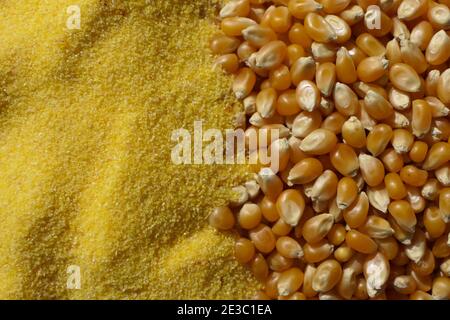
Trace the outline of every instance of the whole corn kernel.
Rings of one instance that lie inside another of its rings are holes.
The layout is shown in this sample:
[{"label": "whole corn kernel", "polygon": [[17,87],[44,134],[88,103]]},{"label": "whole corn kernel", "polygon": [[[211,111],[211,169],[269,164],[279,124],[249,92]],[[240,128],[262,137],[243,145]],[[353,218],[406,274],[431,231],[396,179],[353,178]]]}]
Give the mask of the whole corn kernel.
[{"label": "whole corn kernel", "polygon": [[369,210],[369,200],[365,192],[361,192],[358,196],[356,200],[347,208],[343,210],[343,216],[345,221],[350,228],[357,228],[363,225],[366,220]]},{"label": "whole corn kernel", "polygon": [[336,76],[337,68],[334,64],[329,62],[325,62],[318,65],[315,76],[317,86],[323,96],[329,97],[333,92],[334,86],[336,82]]},{"label": "whole corn kernel", "polygon": [[259,253],[255,256],[255,257],[251,262],[251,270],[257,280],[262,281],[266,280],[266,279],[269,274],[269,268],[267,263],[263,255]]},{"label": "whole corn kernel", "polygon": [[224,5],[220,11],[219,15],[221,19],[232,17],[246,17],[249,15],[250,11],[250,1],[248,0],[233,0]]},{"label": "whole corn kernel", "polygon": [[316,243],[323,239],[327,235],[334,223],[334,219],[332,215],[324,213],[326,214],[320,214],[309,219],[305,223],[303,227],[303,238],[309,243]]},{"label": "whole corn kernel", "polygon": [[393,235],[394,231],[389,222],[379,216],[371,215],[367,219],[363,226],[359,227],[359,231],[365,234],[374,239],[382,239],[387,238]]},{"label": "whole corn kernel", "polygon": [[275,8],[271,14],[270,19],[270,25],[273,30],[278,33],[284,33],[288,32],[292,24],[292,17],[290,12],[288,8],[284,6],[280,6]]},{"label": "whole corn kernel", "polygon": [[235,242],[234,251],[234,255],[238,262],[243,263],[243,264],[248,262],[252,260],[255,254],[255,248],[252,242],[249,240],[245,238],[240,238]]},{"label": "whole corn kernel", "polygon": [[345,142],[349,145],[355,148],[362,148],[366,146],[366,135],[365,130],[360,120],[356,117],[352,116],[343,124],[342,129],[342,136]]},{"label": "whole corn kernel", "polygon": [[450,38],[448,34],[443,30],[441,30],[433,35],[427,47],[425,55],[426,61],[432,65],[439,65],[443,63],[449,59],[450,55]]},{"label": "whole corn kernel", "polygon": [[312,285],[313,290],[317,292],[325,292],[329,291],[336,286],[341,278],[342,274],[342,267],[335,259],[330,259],[323,262],[318,266],[313,278]]},{"label": "whole corn kernel", "polygon": [[352,91],[350,87],[343,83],[337,82],[334,88],[333,96],[336,109],[344,116],[351,116],[357,114],[359,108],[359,104],[357,95]]},{"label": "whole corn kernel", "polygon": [[353,148],[347,145],[342,143],[338,143],[334,149],[330,153],[330,159],[333,166],[338,172],[345,176],[354,176],[359,169],[359,163],[358,158]]},{"label": "whole corn kernel", "polygon": [[300,145],[300,149],[307,154],[316,155],[322,155],[327,154],[334,149],[337,143],[337,138],[335,134],[331,131],[324,129],[320,128],[313,131],[304,138]]},{"label": "whole corn kernel", "polygon": [[228,230],[232,228],[233,227],[235,223],[235,219],[233,214],[229,208],[225,206],[221,206],[223,207],[218,207],[213,210],[209,216],[209,224],[215,228],[221,230]]},{"label": "whole corn kernel", "polygon": [[372,254],[376,252],[377,250],[377,245],[375,241],[373,240],[368,236],[356,230],[350,230],[346,235],[346,242],[347,246],[358,252],[365,254]]},{"label": "whole corn kernel", "polygon": [[278,252],[285,257],[293,259],[302,257],[304,255],[303,250],[300,244],[294,239],[290,237],[286,236],[282,236],[277,239],[276,246]]},{"label": "whole corn kernel", "polygon": [[221,30],[228,36],[241,36],[243,30],[252,25],[256,25],[257,23],[253,20],[249,18],[245,17],[230,17],[228,18],[224,18],[221,23]]},{"label": "whole corn kernel", "polygon": [[336,199],[338,208],[342,210],[347,208],[352,205],[358,196],[358,187],[356,183],[352,178],[348,177],[343,177],[338,183],[337,190],[337,194]]},{"label": "whole corn kernel", "polygon": [[304,19],[304,24],[305,30],[308,36],[315,41],[325,43],[336,41],[338,37],[333,28],[325,18],[316,13],[312,12],[308,13]]},{"label": "whole corn kernel", "polygon": [[385,170],[382,162],[378,158],[368,155],[364,154],[360,154],[359,157],[360,169],[364,180],[369,186],[374,187],[382,183],[384,179],[385,174]]},{"label": "whole corn kernel", "polygon": [[303,272],[298,268],[294,267],[285,271],[281,273],[277,283],[278,294],[281,296],[288,296],[292,294],[298,290],[301,286],[303,282],[304,276]]},{"label": "whole corn kernel", "polygon": [[425,100],[419,99],[413,101],[412,108],[412,118],[411,125],[413,133],[416,137],[420,138],[424,136],[429,132],[431,128],[432,116],[431,108]]},{"label": "whole corn kernel", "polygon": [[373,56],[365,58],[361,61],[357,68],[357,74],[359,79],[364,82],[371,82],[375,81],[384,75],[389,66],[389,62],[388,60],[378,56]]},{"label": "whole corn kernel", "polygon": [[295,18],[300,19],[305,19],[308,14],[314,12],[318,12],[322,10],[323,8],[322,4],[313,0],[289,0],[288,5],[289,10],[290,12]]},{"label": "whole corn kernel", "polygon": [[296,94],[297,102],[301,109],[307,111],[311,112],[316,109],[317,109],[320,103],[321,97],[319,90],[314,82],[307,80],[302,80],[298,85],[296,90]]},{"label": "whole corn kernel", "polygon": [[256,249],[262,253],[269,253],[275,248],[276,242],[275,236],[272,231],[267,225],[261,224],[256,228],[249,231],[249,236],[254,245],[255,245]]},{"label": "whole corn kernel", "polygon": [[382,120],[387,118],[393,114],[394,112],[393,108],[389,101],[383,97],[383,96],[372,90],[369,90],[364,99],[364,103],[365,109],[370,116],[376,120]]},{"label": "whole corn kernel", "polygon": [[367,292],[370,297],[374,297],[378,295],[383,289],[387,282],[389,277],[390,271],[390,265],[388,261],[384,255],[378,252],[374,254],[367,257],[364,263],[364,274],[366,281]]},{"label": "whole corn kernel", "polygon": [[305,209],[305,202],[303,197],[301,193],[294,189],[287,189],[281,193],[276,202],[277,208],[281,218],[288,224],[292,226],[296,226],[300,220],[302,216]]},{"label": "whole corn kernel", "polygon": [[323,166],[320,161],[314,158],[305,158],[296,164],[289,172],[288,181],[293,184],[305,184],[314,181],[323,171]]},{"label": "whole corn kernel", "polygon": [[384,178],[385,185],[388,192],[390,198],[394,200],[400,200],[406,197],[407,195],[407,190],[400,176],[396,173],[388,173]]},{"label": "whole corn kernel", "polygon": [[238,99],[240,100],[245,98],[250,95],[253,89],[256,82],[256,76],[254,72],[249,68],[242,68],[238,73],[234,80],[233,87],[233,91]]},{"label": "whole corn kernel", "polygon": [[367,137],[367,149],[373,156],[377,156],[381,154],[385,150],[391,139],[393,134],[393,131],[391,127],[385,124],[377,124],[369,133]]},{"label": "whole corn kernel", "polygon": [[398,200],[390,203],[388,209],[390,214],[395,220],[401,228],[409,232],[414,232],[417,221],[416,217],[408,201],[402,200]]},{"label": "whole corn kernel", "polygon": [[316,263],[324,260],[328,258],[332,253],[334,249],[334,246],[330,244],[325,240],[323,240],[316,243],[306,243],[303,248],[304,252],[304,258],[306,262],[311,263]]},{"label": "whole corn kernel", "polygon": [[406,92],[419,92],[422,86],[422,83],[420,78],[416,71],[410,66],[406,64],[402,63],[396,63],[390,68],[389,73],[389,78],[393,85],[397,88]]},{"label": "whole corn kernel", "polygon": [[400,5],[397,11],[398,18],[404,20],[409,21],[417,18],[423,15],[427,12],[428,4],[429,3],[425,0],[404,0]]}]

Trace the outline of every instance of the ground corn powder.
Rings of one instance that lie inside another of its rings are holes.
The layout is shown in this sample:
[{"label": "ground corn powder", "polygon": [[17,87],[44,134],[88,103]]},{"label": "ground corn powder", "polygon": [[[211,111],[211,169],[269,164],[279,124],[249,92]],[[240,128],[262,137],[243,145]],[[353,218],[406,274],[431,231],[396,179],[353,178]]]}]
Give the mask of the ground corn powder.
[{"label": "ground corn powder", "polygon": [[[152,0],[148,1],[78,0],[81,12],[81,30],[67,30],[67,8],[75,3],[71,0],[34,0],[20,1],[4,0],[0,5],[0,298],[19,299],[107,299],[248,298],[255,292],[257,284],[248,271],[236,263],[232,256],[232,236],[220,234],[206,225],[209,208],[225,203],[230,194],[228,188],[243,179],[246,168],[234,166],[177,166],[170,163],[171,130],[182,127],[191,129],[195,120],[203,119],[205,127],[230,128],[235,102],[230,97],[230,79],[211,69],[212,59],[207,49],[208,41],[215,28],[212,22],[214,1]],[[67,290],[67,268],[76,264],[81,270],[81,290]]]}]

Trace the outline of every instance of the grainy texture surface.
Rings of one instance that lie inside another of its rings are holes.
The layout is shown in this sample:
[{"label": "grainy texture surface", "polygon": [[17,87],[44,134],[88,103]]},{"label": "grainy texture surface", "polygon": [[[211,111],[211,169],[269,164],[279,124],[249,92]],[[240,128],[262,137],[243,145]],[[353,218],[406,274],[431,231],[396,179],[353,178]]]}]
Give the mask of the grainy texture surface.
[{"label": "grainy texture surface", "polygon": [[[66,30],[67,7],[74,3],[70,0],[37,0],[19,1],[5,0],[0,3],[0,160],[0,298],[30,299],[115,298],[125,299],[182,298],[247,298],[255,292],[256,284],[250,274],[231,257],[232,239],[207,227],[206,217],[210,208],[223,203],[229,195],[227,188],[242,179],[246,168],[231,166],[175,166],[170,163],[171,130],[180,127],[191,128],[194,120],[203,119],[206,127],[230,128],[234,101],[229,96],[229,79],[211,69],[211,58],[206,46],[214,28],[210,18],[214,14],[206,4],[212,1],[116,1],[80,0],[81,30]],[[82,290],[66,290],[66,267],[79,264],[81,270]]]}]

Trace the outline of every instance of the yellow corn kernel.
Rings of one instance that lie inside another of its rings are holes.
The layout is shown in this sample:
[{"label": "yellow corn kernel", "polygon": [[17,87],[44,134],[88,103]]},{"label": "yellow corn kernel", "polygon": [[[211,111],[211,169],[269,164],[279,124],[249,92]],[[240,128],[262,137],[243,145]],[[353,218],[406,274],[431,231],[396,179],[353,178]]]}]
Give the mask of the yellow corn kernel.
[{"label": "yellow corn kernel", "polygon": [[306,56],[306,54],[305,49],[301,46],[297,44],[292,44],[287,47],[287,55],[285,59],[285,64],[289,66],[290,67],[299,59]]},{"label": "yellow corn kernel", "polygon": [[367,257],[365,261],[363,266],[364,274],[366,280],[367,294],[372,298],[380,294],[387,282],[389,278],[390,270],[390,266],[389,262],[386,258],[382,253],[378,252]]},{"label": "yellow corn kernel", "polygon": [[382,161],[386,169],[390,172],[399,172],[402,168],[404,164],[403,157],[392,148],[388,148],[381,154],[380,158]]},{"label": "yellow corn kernel", "polygon": [[306,34],[305,28],[301,23],[295,22],[289,31],[289,40],[291,43],[299,45],[306,49],[310,48],[312,43],[312,39]]},{"label": "yellow corn kernel", "polygon": [[396,63],[390,68],[389,73],[389,78],[393,85],[397,88],[404,91],[409,92],[419,92],[422,87],[422,83],[420,78],[416,71],[410,66],[406,64],[402,63]]},{"label": "yellow corn kernel", "polygon": [[372,35],[368,33],[363,33],[356,38],[356,44],[366,55],[371,56],[381,56],[385,55],[386,51],[386,49],[380,41]]},{"label": "yellow corn kernel", "polygon": [[420,21],[412,30],[410,36],[410,41],[419,47],[422,51],[426,50],[430,41],[433,36],[433,28],[429,21]]},{"label": "yellow corn kernel", "polygon": [[302,80],[298,85],[296,91],[297,102],[301,109],[311,112],[316,109],[317,109],[320,103],[321,97],[319,90],[314,82],[307,80]]},{"label": "yellow corn kernel", "polygon": [[335,33],[337,38],[335,41],[342,44],[343,43],[347,42],[350,38],[352,33],[350,27],[346,22],[346,21],[339,17],[340,16],[332,15],[329,15],[325,16],[325,21],[331,26]]},{"label": "yellow corn kernel", "polygon": [[316,84],[322,95],[327,97],[331,95],[333,91],[334,86],[336,82],[336,66],[332,63],[326,62],[318,65],[315,76],[316,80],[315,79]]},{"label": "yellow corn kernel", "polygon": [[218,207],[213,210],[209,216],[209,224],[215,228],[221,230],[228,230],[234,227],[235,221],[235,219],[233,214],[229,208],[225,206],[221,206],[223,207]]},{"label": "yellow corn kernel", "polygon": [[270,118],[274,115],[276,110],[277,94],[276,90],[272,88],[266,88],[268,89],[264,89],[258,93],[256,100],[256,104],[257,112],[264,118]]},{"label": "yellow corn kernel", "polygon": [[359,79],[364,82],[371,82],[375,81],[384,75],[389,65],[389,61],[381,57],[377,56],[374,56],[363,59],[357,67],[357,74]]},{"label": "yellow corn kernel", "polygon": [[407,190],[400,176],[396,173],[388,173],[384,178],[385,185],[388,192],[390,198],[394,200],[400,200],[406,197],[407,195]]},{"label": "yellow corn kernel", "polygon": [[391,116],[394,112],[393,108],[389,101],[383,97],[383,96],[372,90],[369,90],[364,99],[364,103],[365,109],[370,116],[376,120],[382,120],[387,118]]},{"label": "yellow corn kernel", "polygon": [[438,198],[441,187],[440,182],[436,179],[432,178],[427,180],[427,181],[424,185],[421,190],[421,194],[426,200],[433,201],[437,199]]},{"label": "yellow corn kernel", "polygon": [[294,227],[297,225],[301,218],[305,209],[305,201],[302,195],[299,191],[292,189],[287,189],[282,192],[279,196],[276,203],[277,208],[281,218],[288,224]]},{"label": "yellow corn kernel", "polygon": [[271,14],[270,19],[270,25],[273,30],[278,33],[284,33],[288,32],[292,24],[292,17],[290,12],[288,8],[284,6],[280,6],[275,8]]},{"label": "yellow corn kernel", "polygon": [[356,117],[352,116],[343,124],[342,129],[342,136],[345,142],[349,145],[355,148],[362,148],[366,146],[366,137],[365,130],[360,120]]},{"label": "yellow corn kernel", "polygon": [[313,0],[289,0],[288,7],[290,12],[295,18],[300,19],[305,19],[308,14],[314,12],[320,12],[323,8],[323,6],[319,3]]},{"label": "yellow corn kernel", "polygon": [[272,41],[277,40],[277,36],[274,31],[270,28],[257,25],[251,25],[242,31],[242,36],[249,44],[255,48],[260,48]]},{"label": "yellow corn kernel", "polygon": [[447,277],[438,277],[433,280],[432,292],[432,296],[434,300],[450,300],[450,279]]},{"label": "yellow corn kernel", "polygon": [[327,235],[334,223],[334,217],[330,214],[325,213],[314,216],[306,221],[303,227],[302,234],[303,238],[309,243],[316,243],[322,240]]},{"label": "yellow corn kernel", "polygon": [[368,214],[369,208],[369,201],[367,196],[365,192],[361,192],[357,197],[356,201],[355,201],[347,208],[343,210],[343,216],[345,221],[350,228],[358,228],[363,225],[366,220]]},{"label": "yellow corn kernel", "polygon": [[212,39],[210,43],[210,48],[213,53],[221,55],[234,53],[236,51],[240,44],[240,40],[237,38],[218,34],[220,35],[215,35]]},{"label": "yellow corn kernel", "polygon": [[256,228],[249,231],[249,236],[254,245],[255,245],[256,249],[262,253],[270,253],[275,247],[276,241],[275,236],[272,231],[267,225],[261,224]]},{"label": "yellow corn kernel", "polygon": [[276,199],[283,189],[283,183],[279,177],[269,168],[262,168],[258,175],[258,182],[264,194],[268,197],[272,199]]},{"label": "yellow corn kernel", "polygon": [[442,30],[435,33],[431,39],[429,44],[425,53],[426,60],[432,65],[436,66],[446,62],[450,56],[450,36],[443,30]]},{"label": "yellow corn kernel", "polygon": [[358,98],[351,88],[345,84],[337,82],[334,89],[333,95],[335,106],[338,111],[345,116],[351,116],[356,115],[359,109],[359,105]]},{"label": "yellow corn kernel", "polygon": [[267,263],[264,257],[261,253],[258,253],[251,262],[250,265],[251,270],[257,280],[261,281],[265,281],[269,274],[269,268]]},{"label": "yellow corn kernel", "polygon": [[414,137],[411,132],[405,129],[397,129],[393,131],[393,137],[392,135],[391,143],[395,151],[399,154],[401,154],[408,153],[411,149],[413,145],[414,141]]},{"label": "yellow corn kernel", "polygon": [[245,238],[240,238],[235,242],[234,251],[234,255],[237,261],[243,264],[247,263],[252,260],[255,254],[255,248],[252,242],[249,240]]},{"label": "yellow corn kernel", "polygon": [[344,83],[349,84],[353,83],[357,81],[357,75],[356,68],[352,59],[348,51],[345,47],[341,47],[337,52],[335,70],[336,68],[336,74],[338,81]]},{"label": "yellow corn kernel", "polygon": [[425,227],[426,230],[430,236],[431,237],[435,239],[440,237],[444,234],[446,226],[446,224],[442,217],[441,213],[439,208],[437,207],[432,206],[432,207],[427,208],[423,216],[423,223]]},{"label": "yellow corn kernel", "polygon": [[325,170],[315,181],[312,188],[310,196],[313,201],[318,201],[322,202],[330,200],[336,195],[338,181],[338,177],[333,171],[329,170]]},{"label": "yellow corn kernel", "polygon": [[400,170],[400,176],[403,181],[407,184],[414,187],[419,187],[423,186],[426,182],[428,178],[428,172],[424,170],[419,169],[416,167],[412,165],[407,165]]},{"label": "yellow corn kernel", "polygon": [[399,251],[399,245],[395,238],[392,236],[389,237],[381,239],[375,239],[378,245],[378,250],[389,260],[393,260],[397,255]]},{"label": "yellow corn kernel", "polygon": [[341,132],[342,126],[346,120],[346,119],[341,113],[337,112],[333,112],[325,118],[321,125],[321,128],[329,130],[335,133],[336,134],[340,134]]},{"label": "yellow corn kernel", "polygon": [[391,127],[385,124],[377,124],[369,133],[367,137],[367,150],[374,156],[378,156],[384,151],[391,140],[393,133],[393,131]]},{"label": "yellow corn kernel", "polygon": [[337,261],[333,259],[329,259],[321,263],[317,268],[314,275],[312,283],[312,287],[314,291],[322,293],[323,292],[327,292],[334,288],[338,283],[341,278],[342,274],[342,267]]},{"label": "yellow corn kernel", "polygon": [[337,143],[337,137],[333,132],[326,129],[316,129],[307,136],[303,140],[300,145],[300,149],[304,152],[308,154],[315,155],[322,155],[327,154],[334,149]]},{"label": "yellow corn kernel", "polygon": [[337,47],[335,44],[331,43],[327,43],[313,42],[311,46],[311,52],[315,61],[320,63],[329,62],[335,62],[336,58]]},{"label": "yellow corn kernel", "polygon": [[306,80],[313,80],[316,72],[316,65],[314,59],[311,57],[301,57],[292,65],[290,70],[291,74],[292,83],[296,86],[298,86],[301,81]]},{"label": "yellow corn kernel", "polygon": [[368,155],[364,154],[360,154],[359,157],[360,168],[362,176],[364,180],[369,186],[373,187],[378,185],[383,182],[384,177],[384,173],[385,173],[383,164],[380,160],[375,157]]},{"label": "yellow corn kernel", "polygon": [[289,89],[291,85],[291,76],[289,68],[285,65],[282,65],[276,69],[272,70],[270,73],[270,77],[269,77],[271,85],[273,88],[279,91],[283,91]]},{"label": "yellow corn kernel", "polygon": [[242,42],[237,49],[237,54],[241,62],[243,61],[247,61],[252,54],[256,52],[257,52],[257,48],[256,48],[251,45],[246,41]]},{"label": "yellow corn kernel", "polygon": [[374,239],[384,239],[389,237],[393,235],[394,231],[389,222],[381,217],[374,215],[370,215],[367,219],[363,225],[359,229],[359,231],[365,234]]},{"label": "yellow corn kernel", "polygon": [[437,93],[438,97],[442,102],[448,106],[450,106],[450,68],[447,68],[441,75],[438,82],[437,89]]},{"label": "yellow corn kernel", "polygon": [[336,260],[342,263],[349,261],[353,256],[355,254],[354,250],[349,247],[345,244],[342,245],[334,251],[334,256]]},{"label": "yellow corn kernel", "polygon": [[391,65],[402,62],[401,52],[399,43],[397,39],[391,39],[386,45],[386,57],[390,62]]},{"label": "yellow corn kernel", "polygon": [[252,25],[256,25],[257,23],[253,20],[249,18],[243,17],[229,17],[231,18],[226,18],[222,20],[221,25],[221,30],[228,36],[241,36],[243,30]]},{"label": "yellow corn kernel", "polygon": [[332,254],[334,246],[330,244],[325,240],[323,240],[316,243],[306,243],[303,248],[304,252],[304,258],[307,263],[316,263],[322,261],[326,259]]},{"label": "yellow corn kernel", "polygon": [[409,21],[413,20],[423,15],[427,12],[428,6],[428,1],[426,0],[404,0],[400,5],[397,11],[397,15],[399,19]]},{"label": "yellow corn kernel", "polygon": [[[431,109],[432,117],[435,118],[445,117],[449,115],[450,113],[450,109],[445,106],[437,97],[433,96],[427,96],[429,97],[425,97],[425,100],[429,105]],[[437,95],[437,82],[436,80],[435,95]],[[430,88],[428,88],[429,83],[427,81],[427,91],[430,90],[434,90]]]},{"label": "yellow corn kernel", "polygon": [[358,187],[356,183],[352,178],[348,177],[343,177],[338,183],[337,190],[337,194],[336,199],[338,208],[342,210],[348,208],[354,203],[358,196]]},{"label": "yellow corn kernel", "polygon": [[403,62],[407,64],[413,68],[419,74],[421,74],[427,70],[428,66],[427,60],[419,47],[415,44],[409,40],[405,39],[400,41],[401,59],[402,57]]},{"label": "yellow corn kernel", "polygon": [[347,145],[342,143],[338,143],[334,149],[330,153],[330,159],[333,166],[338,172],[345,176],[354,176],[359,169],[359,163],[358,158],[355,152],[351,147]]},{"label": "yellow corn kernel", "polygon": [[233,91],[238,99],[241,100],[247,97],[252,91],[255,85],[256,81],[256,76],[254,72],[249,68],[242,68],[238,73],[234,80],[233,87]]},{"label": "yellow corn kernel", "polygon": [[270,222],[274,222],[278,220],[280,218],[279,215],[278,210],[277,212],[275,201],[266,196],[259,203],[260,208],[263,216],[266,220]]},{"label": "yellow corn kernel", "polygon": [[321,116],[319,111],[316,110],[312,112],[302,111],[294,120],[292,127],[292,133],[294,137],[304,138],[312,132],[320,127],[322,120]]},{"label": "yellow corn kernel", "polygon": [[374,187],[368,187],[367,190],[367,194],[369,201],[370,205],[376,209],[384,213],[386,213],[388,209],[388,205],[390,204],[390,200],[389,195],[383,183],[379,185]]},{"label": "yellow corn kernel", "polygon": [[233,0],[224,5],[219,14],[220,18],[225,19],[223,18],[236,17],[247,17],[250,13],[250,1],[248,0]]},{"label": "yellow corn kernel", "polygon": [[442,219],[447,223],[450,221],[450,188],[445,188],[440,191],[439,200],[439,208],[441,212]]},{"label": "yellow corn kernel", "polygon": [[390,214],[398,224],[401,228],[408,232],[414,232],[415,227],[417,220],[411,206],[407,201],[403,200],[398,200],[390,203],[388,209]]},{"label": "yellow corn kernel", "polygon": [[431,107],[429,105],[425,100],[419,99],[413,101],[412,108],[412,119],[411,124],[413,133],[416,137],[420,138],[430,131],[432,119]]},{"label": "yellow corn kernel", "polygon": [[368,236],[356,230],[350,230],[346,235],[346,242],[347,246],[358,252],[365,254],[372,254],[376,252],[377,250],[377,245],[375,241],[373,240]]},{"label": "yellow corn kernel", "polygon": [[353,5],[347,9],[340,12],[339,16],[345,21],[346,21],[349,26],[352,26],[356,24],[361,21],[364,17],[364,11],[361,7],[357,5]]},{"label": "yellow corn kernel", "polygon": [[277,239],[276,246],[278,252],[282,255],[287,258],[293,259],[300,258],[304,255],[303,250],[300,244],[294,239],[290,237],[286,236],[282,236]]},{"label": "yellow corn kernel", "polygon": [[305,18],[304,23],[305,30],[309,37],[315,41],[323,43],[327,43],[329,42],[336,41],[338,38],[333,28],[325,19],[325,18],[316,13],[308,13]]},{"label": "yellow corn kernel", "polygon": [[274,251],[266,258],[269,266],[269,269],[276,272],[282,272],[289,269],[293,264],[294,263],[293,259],[287,258],[283,256],[276,251]]},{"label": "yellow corn kernel", "polygon": [[298,268],[294,267],[285,271],[281,273],[277,283],[278,294],[281,296],[288,296],[294,293],[300,288],[303,283],[304,275],[302,271]]}]

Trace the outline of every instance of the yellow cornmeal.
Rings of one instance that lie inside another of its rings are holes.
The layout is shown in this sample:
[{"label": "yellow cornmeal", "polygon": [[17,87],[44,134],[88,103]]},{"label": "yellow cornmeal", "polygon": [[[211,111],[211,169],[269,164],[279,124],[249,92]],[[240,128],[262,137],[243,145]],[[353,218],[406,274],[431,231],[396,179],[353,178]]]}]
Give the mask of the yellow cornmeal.
[{"label": "yellow cornmeal", "polygon": [[[195,120],[203,119],[205,128],[230,128],[235,102],[230,97],[230,79],[211,69],[212,59],[207,48],[208,39],[215,30],[212,20],[214,10],[205,5],[213,1],[168,0],[136,1],[78,0],[81,11],[81,30],[66,29],[67,7],[75,3],[71,0],[37,0],[17,1],[0,1],[0,155],[0,298],[23,299],[113,299],[249,298],[258,286],[248,270],[236,263],[232,256],[233,236],[220,234],[207,226],[206,218],[210,209],[225,202],[230,195],[228,187],[242,181],[247,168],[234,166],[177,166],[170,163],[171,130],[182,127],[191,129]],[[81,290],[70,290],[66,288],[67,268],[75,264],[81,269]]]}]

